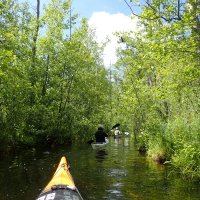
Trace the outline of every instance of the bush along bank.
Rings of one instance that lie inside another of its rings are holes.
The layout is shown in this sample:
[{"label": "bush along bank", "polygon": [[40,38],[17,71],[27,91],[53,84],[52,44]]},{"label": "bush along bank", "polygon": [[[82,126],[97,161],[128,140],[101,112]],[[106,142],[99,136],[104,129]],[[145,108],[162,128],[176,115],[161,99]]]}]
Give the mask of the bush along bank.
[{"label": "bush along bank", "polygon": [[[147,154],[155,161],[162,164],[171,164],[175,168],[184,176],[190,178],[195,178],[200,179],[200,130],[199,126],[200,122],[199,118],[193,119],[193,121],[189,123],[188,121],[183,120],[183,118],[178,118],[175,120],[173,120],[164,125],[160,124],[160,128],[156,133],[152,134],[152,132],[144,131],[138,136],[139,147],[146,147]],[[152,127],[156,127],[152,125]],[[152,131],[154,130],[148,129]]]}]

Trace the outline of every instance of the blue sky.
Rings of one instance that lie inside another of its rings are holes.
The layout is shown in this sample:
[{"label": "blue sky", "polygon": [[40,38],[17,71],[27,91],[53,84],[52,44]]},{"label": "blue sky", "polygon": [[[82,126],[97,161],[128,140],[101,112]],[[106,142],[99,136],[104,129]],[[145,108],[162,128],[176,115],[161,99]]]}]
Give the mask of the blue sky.
[{"label": "blue sky", "polygon": [[122,14],[128,15],[130,14],[130,10],[127,6],[123,0],[73,0],[72,5],[73,10],[81,15],[81,17],[85,17],[90,18],[92,14],[92,13],[97,12],[103,11],[111,14],[120,13],[124,13]]},{"label": "blue sky", "polygon": [[[137,17],[132,20],[130,18],[131,11],[123,0],[72,0],[72,14],[79,14],[79,21],[83,17],[88,18],[88,22],[90,27],[96,29],[96,41],[100,44],[106,40],[108,37],[110,40],[103,53],[103,57],[105,66],[108,67],[114,64],[117,60],[116,49],[120,46],[117,42],[118,38],[112,33],[119,32],[135,31],[136,29]],[[30,4],[33,10],[36,7],[37,0],[27,0]],[[47,4],[51,0],[40,0],[42,10],[44,8],[44,4]],[[26,0],[18,0],[22,2]]]},{"label": "blue sky", "polygon": [[[75,13],[77,13],[82,17],[90,18],[92,14],[92,13],[97,12],[103,11],[107,12],[111,14],[120,13],[124,13],[122,14],[128,15],[130,14],[130,10],[125,3],[124,0],[73,0],[72,3],[72,8]],[[19,0],[20,2],[24,1],[28,1],[33,6],[35,6],[37,2],[37,0]],[[41,8],[43,8],[43,5],[48,3],[51,0],[40,0],[41,4]]]}]

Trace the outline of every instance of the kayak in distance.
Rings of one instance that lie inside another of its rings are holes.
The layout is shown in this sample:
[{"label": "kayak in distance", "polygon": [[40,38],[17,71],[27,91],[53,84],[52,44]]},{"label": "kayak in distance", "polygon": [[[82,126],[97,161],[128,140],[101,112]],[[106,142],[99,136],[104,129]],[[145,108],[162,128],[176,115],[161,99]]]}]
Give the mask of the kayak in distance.
[{"label": "kayak in distance", "polygon": [[83,200],[83,199],[75,185],[73,178],[70,172],[70,167],[67,161],[66,157],[63,156],[61,159],[56,171],[53,176],[51,180],[44,189],[36,200],[65,200],[63,199],[72,200]]},{"label": "kayak in distance", "polygon": [[106,147],[109,142],[108,138],[105,138],[105,142],[95,142],[91,143],[93,149],[101,149]]}]

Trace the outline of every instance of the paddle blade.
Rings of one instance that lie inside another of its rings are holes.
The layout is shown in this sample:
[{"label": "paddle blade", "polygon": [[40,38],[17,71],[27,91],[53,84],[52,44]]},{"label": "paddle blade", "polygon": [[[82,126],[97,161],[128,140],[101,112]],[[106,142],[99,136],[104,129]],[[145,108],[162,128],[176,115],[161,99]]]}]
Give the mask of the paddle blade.
[{"label": "paddle blade", "polygon": [[91,139],[92,140],[87,141],[88,144],[91,144],[95,141]]},{"label": "paddle blade", "polygon": [[118,123],[114,125],[111,130],[115,128],[120,126],[120,124]]}]

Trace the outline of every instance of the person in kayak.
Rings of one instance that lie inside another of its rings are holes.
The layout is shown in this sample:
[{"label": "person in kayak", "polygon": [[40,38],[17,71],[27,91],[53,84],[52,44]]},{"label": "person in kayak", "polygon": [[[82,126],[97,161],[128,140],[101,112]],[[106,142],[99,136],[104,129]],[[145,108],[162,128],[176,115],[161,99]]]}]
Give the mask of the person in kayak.
[{"label": "person in kayak", "polygon": [[119,127],[116,127],[116,129],[114,133],[114,135],[115,137],[120,136],[121,133],[120,132]]},{"label": "person in kayak", "polygon": [[97,143],[101,143],[106,142],[105,139],[105,138],[109,136],[108,135],[104,130],[104,129],[102,125],[100,125],[99,124],[98,129],[95,134],[95,138]]}]

